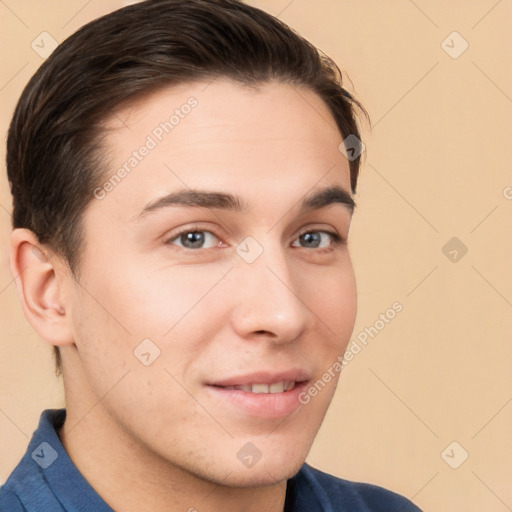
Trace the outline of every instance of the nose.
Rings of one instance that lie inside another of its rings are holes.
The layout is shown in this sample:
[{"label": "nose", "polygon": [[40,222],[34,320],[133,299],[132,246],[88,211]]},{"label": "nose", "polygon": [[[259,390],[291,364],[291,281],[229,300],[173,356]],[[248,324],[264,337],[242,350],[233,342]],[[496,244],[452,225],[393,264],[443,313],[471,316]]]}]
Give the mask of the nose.
[{"label": "nose", "polygon": [[282,251],[278,249],[272,251],[266,248],[256,261],[249,263],[239,259],[231,276],[235,283],[233,301],[236,305],[232,311],[232,326],[239,336],[245,339],[259,339],[266,338],[276,343],[282,344],[296,340],[312,325],[314,317],[306,302],[306,298],[299,295],[300,282],[301,276],[294,272]]}]

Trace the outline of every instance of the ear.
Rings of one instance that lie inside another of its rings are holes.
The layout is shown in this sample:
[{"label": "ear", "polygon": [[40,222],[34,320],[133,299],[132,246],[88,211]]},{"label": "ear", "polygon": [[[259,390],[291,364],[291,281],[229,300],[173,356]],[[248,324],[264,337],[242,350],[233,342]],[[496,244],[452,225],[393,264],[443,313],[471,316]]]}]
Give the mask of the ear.
[{"label": "ear", "polygon": [[65,276],[58,258],[48,249],[38,242],[36,235],[32,231],[25,229],[14,229],[11,235],[9,252],[11,271],[14,276],[25,316],[37,333],[51,345],[63,346],[73,344],[72,326],[69,313],[66,309],[63,281]]}]

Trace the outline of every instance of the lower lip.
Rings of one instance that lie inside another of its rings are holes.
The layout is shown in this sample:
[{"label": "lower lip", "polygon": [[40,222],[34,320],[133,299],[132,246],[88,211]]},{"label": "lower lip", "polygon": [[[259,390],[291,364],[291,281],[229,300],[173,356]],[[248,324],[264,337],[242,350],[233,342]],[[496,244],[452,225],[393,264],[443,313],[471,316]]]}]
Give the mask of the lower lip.
[{"label": "lower lip", "polygon": [[295,385],[295,387],[289,391],[276,393],[255,393],[232,389],[227,389],[210,385],[206,386],[211,394],[230,406],[243,411],[247,414],[259,417],[268,418],[277,418],[286,416],[298,409],[301,405],[299,398],[300,393],[306,388],[307,382],[305,381]]}]

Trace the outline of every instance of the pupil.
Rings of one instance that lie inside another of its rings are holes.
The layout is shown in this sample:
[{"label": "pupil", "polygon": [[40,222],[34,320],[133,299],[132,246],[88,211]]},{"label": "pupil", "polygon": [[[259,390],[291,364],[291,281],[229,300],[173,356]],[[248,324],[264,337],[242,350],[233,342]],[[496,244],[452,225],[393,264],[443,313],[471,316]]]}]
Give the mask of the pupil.
[{"label": "pupil", "polygon": [[181,240],[182,244],[186,247],[191,247],[195,248],[200,247],[204,242],[204,234],[201,232],[189,232],[181,236]]},{"label": "pupil", "polygon": [[301,236],[302,241],[309,245],[311,247],[317,247],[320,245],[321,239],[320,234],[317,232],[313,232],[311,233],[307,233]]}]

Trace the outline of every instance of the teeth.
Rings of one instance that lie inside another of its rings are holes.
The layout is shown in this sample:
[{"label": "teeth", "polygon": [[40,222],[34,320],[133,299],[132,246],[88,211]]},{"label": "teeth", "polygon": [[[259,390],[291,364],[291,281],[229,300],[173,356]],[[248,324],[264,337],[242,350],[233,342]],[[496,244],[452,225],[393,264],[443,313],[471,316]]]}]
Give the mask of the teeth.
[{"label": "teeth", "polygon": [[268,385],[266,384],[252,384],[252,392],[255,393],[269,393],[270,391],[270,389]]},{"label": "teeth", "polygon": [[272,383],[269,387],[269,392],[272,393],[283,392],[285,389],[285,383],[283,382],[278,382],[276,383]]},{"label": "teeth", "polygon": [[287,391],[293,389],[295,386],[295,381],[281,381],[270,384],[258,383],[245,385],[225,386],[225,389],[233,389],[260,394],[279,393]]},{"label": "teeth", "polygon": [[295,386],[296,382],[294,381],[288,381],[286,384],[286,389],[287,391],[293,389]]}]

